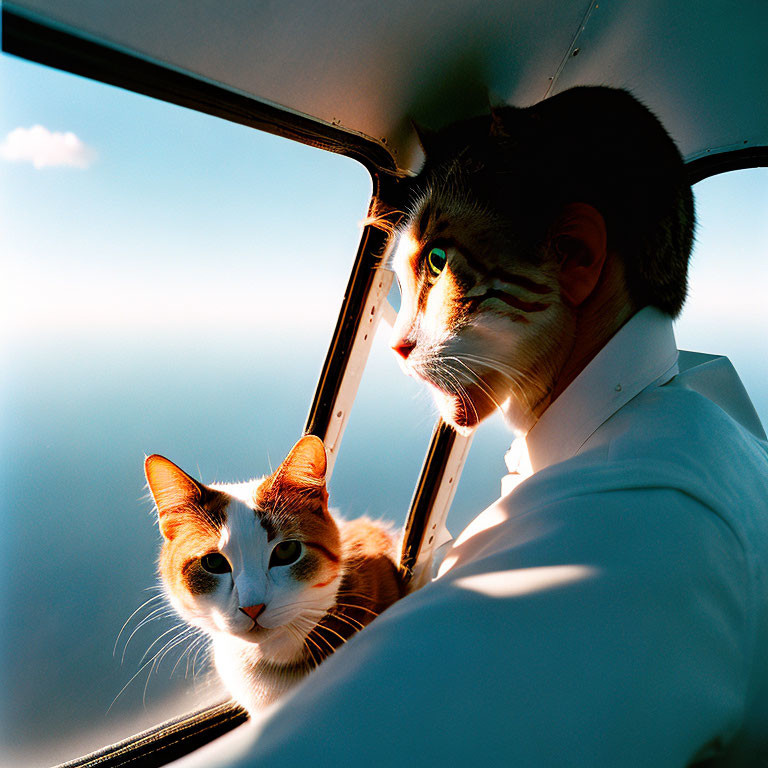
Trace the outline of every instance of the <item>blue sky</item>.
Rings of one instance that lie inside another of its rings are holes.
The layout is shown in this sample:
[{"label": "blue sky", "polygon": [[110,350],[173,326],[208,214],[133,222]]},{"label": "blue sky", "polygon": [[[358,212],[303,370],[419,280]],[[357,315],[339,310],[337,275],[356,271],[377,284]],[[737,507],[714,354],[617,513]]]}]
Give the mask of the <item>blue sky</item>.
[{"label": "blue sky", "polygon": [[[288,328],[313,358],[324,353],[354,254],[371,185],[365,171],[355,162],[190,111],[3,55],[0,61],[0,143],[7,157],[11,132],[41,126],[51,134],[74,133],[81,146],[74,159],[87,167],[66,166],[35,168],[30,161],[12,161],[0,156],[3,260],[2,316],[16,343],[29,333],[86,332],[132,333],[149,326],[154,336],[171,333],[233,339],[256,331],[261,344],[276,344],[283,349]],[[757,385],[762,378],[759,330],[768,326],[768,309],[760,288],[768,283],[768,170],[760,169],[707,180],[697,187],[698,234],[690,301],[678,326],[681,345],[733,354]],[[764,418],[768,417],[768,396],[757,395]]]},{"label": "blue sky", "polygon": [[[23,280],[36,267],[55,277],[58,270],[87,271],[89,300],[105,319],[115,315],[115,301],[100,302],[98,282],[141,281],[144,300],[156,303],[160,284],[175,271],[179,295],[174,299],[162,284],[163,299],[171,304],[167,321],[178,319],[188,273],[217,266],[210,283],[232,293],[225,312],[202,314],[209,323],[260,322],[274,310],[274,294],[263,297],[264,314],[255,317],[246,292],[249,277],[258,274],[261,282],[283,279],[292,262],[311,277],[312,290],[299,279],[291,284],[323,319],[334,302],[316,300],[345,277],[355,247],[370,187],[366,172],[352,161],[218,120],[3,55],[0,70],[0,93],[4,107],[0,115],[0,142],[15,130],[43,126],[47,131],[77,135],[88,167],[61,166],[36,169],[29,163],[0,159],[2,175],[3,251]],[[765,322],[765,305],[754,285],[765,282],[768,199],[765,169],[705,182],[696,190],[700,219],[695,267],[717,253],[744,260],[742,269],[756,271],[764,280],[741,281],[740,291],[726,294],[721,287],[722,273],[701,275],[691,295],[721,313],[745,312]],[[28,321],[41,322],[40,307],[26,298],[23,306],[13,305],[12,315],[29,313]],[[133,322],[139,322],[142,313],[133,296]],[[693,300],[688,314],[706,315]],[[52,299],[38,283],[42,304]]]},{"label": "blue sky", "polygon": [[[103,323],[128,322],[142,324],[144,304],[167,303],[166,324],[177,325],[189,302],[189,284],[202,282],[229,295],[223,305],[196,306],[201,325],[257,324],[274,313],[275,290],[263,292],[254,312],[252,286],[291,276],[293,290],[327,323],[336,310],[324,297],[341,292],[353,257],[371,188],[366,172],[356,163],[170,105],[3,56],[0,136],[39,125],[53,133],[74,132],[92,158],[87,167],[60,166],[37,169],[29,162],[0,161],[3,178],[4,257],[22,281],[34,278],[35,268],[47,276],[19,306],[19,291],[12,291],[10,314],[33,324],[46,322],[45,306],[64,323],[86,322],[83,312]],[[53,288],[59,277],[81,299],[79,311],[55,311],[63,296]],[[132,297],[128,307],[110,289],[123,284],[122,297]],[[305,263],[307,282],[293,266]]]}]

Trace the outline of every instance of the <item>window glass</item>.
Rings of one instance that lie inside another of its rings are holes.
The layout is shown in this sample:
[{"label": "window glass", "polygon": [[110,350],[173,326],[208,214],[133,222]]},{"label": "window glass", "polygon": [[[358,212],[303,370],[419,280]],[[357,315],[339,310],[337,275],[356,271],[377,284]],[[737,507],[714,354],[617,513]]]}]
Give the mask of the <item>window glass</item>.
[{"label": "window glass", "polygon": [[260,475],[279,463],[301,432],[353,262],[371,188],[369,174],[354,161],[3,55],[1,59],[0,170],[2,174],[1,395],[3,522],[2,730],[0,764],[55,764],[223,696],[205,662],[205,654],[162,609],[156,588],[155,565],[160,542],[142,472],[144,454],[162,453],[204,481],[237,481]]},{"label": "window glass", "polygon": [[689,297],[675,328],[678,344],[681,349],[725,355],[731,360],[747,390],[764,427],[768,427],[768,340],[768,302],[764,299],[768,282],[768,168],[758,168],[718,175],[701,182],[694,187],[697,213],[696,243],[691,263]]},{"label": "window glass", "polygon": [[403,375],[389,346],[390,328],[382,322],[378,329],[343,439],[329,488],[330,502],[344,518],[352,518],[364,514],[391,522],[400,528],[404,523],[437,415],[430,396],[420,382]]}]

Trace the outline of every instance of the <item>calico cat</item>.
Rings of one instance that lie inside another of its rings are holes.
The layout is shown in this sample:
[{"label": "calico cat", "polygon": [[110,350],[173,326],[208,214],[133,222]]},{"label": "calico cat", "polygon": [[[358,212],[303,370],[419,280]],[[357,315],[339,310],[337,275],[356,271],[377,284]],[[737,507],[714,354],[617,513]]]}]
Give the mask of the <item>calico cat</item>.
[{"label": "calico cat", "polygon": [[263,478],[240,484],[201,485],[165,457],[153,454],[145,460],[145,475],[157,509],[163,542],[158,569],[168,599],[184,620],[210,634],[217,671],[235,700],[252,713],[273,701],[404,593],[396,565],[395,543],[388,527],[365,518],[347,521],[334,518],[329,511],[325,482],[326,458],[323,442],[315,436],[302,436],[276,471]]},{"label": "calico cat", "polygon": [[687,258],[693,234],[693,202],[680,154],[655,116],[626,91],[602,87],[578,87],[526,108],[500,107],[485,115],[455,123],[437,132],[419,131],[426,158],[420,174],[408,182],[410,200],[406,212],[384,212],[369,222],[388,231],[400,216],[384,262],[396,272],[401,290],[401,305],[391,342],[405,372],[424,381],[432,390],[443,419],[464,434],[498,407],[516,432],[525,434],[567,382],[565,367],[578,331],[578,297],[569,296],[557,279],[565,258],[578,261],[577,241],[568,235],[573,222],[601,216],[608,233],[607,248],[621,254],[606,267],[620,272],[628,293],[624,307],[614,313],[620,322],[648,303],[675,317],[685,297]]}]

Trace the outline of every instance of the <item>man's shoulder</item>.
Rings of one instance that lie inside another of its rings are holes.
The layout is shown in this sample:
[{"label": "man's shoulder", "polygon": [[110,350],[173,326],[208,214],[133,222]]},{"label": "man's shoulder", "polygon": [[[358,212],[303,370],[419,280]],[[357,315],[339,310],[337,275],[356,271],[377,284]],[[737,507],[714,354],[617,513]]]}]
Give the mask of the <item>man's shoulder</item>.
[{"label": "man's shoulder", "polygon": [[629,506],[639,503],[654,490],[663,489],[678,492],[696,504],[708,508],[746,535],[754,532],[758,538],[768,541],[768,446],[711,401],[697,392],[681,388],[659,387],[642,393],[616,414],[589,438],[575,456],[538,472],[517,488],[506,500],[505,504],[519,513],[558,503],[566,510],[573,500],[589,496],[597,506],[605,494],[617,491],[624,493]]},{"label": "man's shoulder", "polygon": [[682,387],[664,386],[643,392],[603,426],[584,447],[585,454],[594,448],[602,450],[604,463],[608,465],[637,461],[645,473],[663,478],[679,478],[682,484],[672,486],[690,492],[692,486],[702,486],[722,498],[723,493],[741,498],[753,484],[760,490],[768,489],[768,445],[713,401],[696,391]]},{"label": "man's shoulder", "polygon": [[692,464],[700,468],[715,464],[722,469],[725,462],[748,461],[768,469],[768,448],[765,441],[737,421],[719,405],[696,391],[682,387],[664,386],[644,391],[602,425],[586,442],[579,453],[602,452],[604,461],[608,463],[628,459],[645,459],[657,464],[669,462],[682,467]]}]

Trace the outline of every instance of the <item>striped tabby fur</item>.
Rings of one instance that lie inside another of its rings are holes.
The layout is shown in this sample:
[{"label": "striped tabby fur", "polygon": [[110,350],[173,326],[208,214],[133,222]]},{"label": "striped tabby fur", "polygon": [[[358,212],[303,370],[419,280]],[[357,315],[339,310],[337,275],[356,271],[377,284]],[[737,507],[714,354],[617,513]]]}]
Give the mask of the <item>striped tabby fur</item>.
[{"label": "striped tabby fur", "polygon": [[[492,214],[457,196],[455,187],[449,183],[427,186],[396,234],[390,258],[401,288],[401,305],[393,335],[393,347],[400,355],[404,371],[425,381],[433,392],[443,419],[465,433],[495,409],[502,410],[511,426],[525,432],[549,403],[551,385],[568,349],[559,344],[569,320],[569,311],[561,298],[556,272],[546,260],[536,263],[514,259],[502,244],[495,242],[501,227]],[[427,260],[432,248],[439,248],[446,254],[446,264],[438,276],[430,272]]]},{"label": "striped tabby fur", "polygon": [[[599,348],[590,349],[585,337],[603,339],[640,308],[650,304],[674,317],[679,313],[686,295],[688,261],[694,226],[693,198],[681,154],[659,121],[646,107],[625,90],[594,86],[571,88],[527,108],[501,106],[484,115],[453,123],[436,132],[418,131],[427,158],[421,172],[406,182],[410,201],[407,212],[376,210],[369,222],[391,232],[393,219],[403,215],[392,242],[389,258],[401,285],[402,302],[392,342],[406,372],[425,381],[432,388],[444,419],[461,431],[468,431],[493,410],[500,407],[512,427],[525,433],[563,387]],[[595,268],[596,282],[583,295],[570,293],[580,260],[578,236],[596,215],[603,224],[605,268]],[[429,266],[432,249],[438,249],[440,264]]]},{"label": "striped tabby fur", "polygon": [[210,635],[217,671],[235,699],[252,712],[271,702],[402,595],[402,587],[396,568],[395,542],[387,527],[364,518],[347,522],[333,517],[328,510],[325,483],[326,460],[324,446],[318,438],[306,435],[298,442],[278,469],[268,477],[236,485],[201,485],[167,459],[154,454],[145,460],[146,478],[157,508],[163,540],[159,569],[167,597],[182,618]]}]

